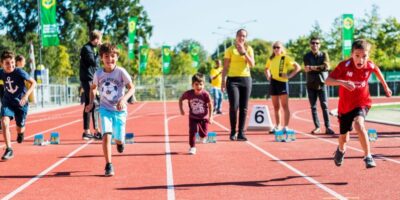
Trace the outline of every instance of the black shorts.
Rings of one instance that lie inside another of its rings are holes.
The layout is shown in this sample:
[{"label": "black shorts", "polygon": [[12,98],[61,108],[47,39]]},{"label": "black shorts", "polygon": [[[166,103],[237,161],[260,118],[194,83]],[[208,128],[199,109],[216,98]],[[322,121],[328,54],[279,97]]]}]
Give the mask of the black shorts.
[{"label": "black shorts", "polygon": [[353,130],[352,124],[354,120],[355,117],[360,116],[364,118],[365,118],[369,110],[367,107],[362,107],[364,108],[358,107],[349,112],[345,114],[339,115],[338,117],[340,125],[340,134],[345,134],[348,132]]},{"label": "black shorts", "polygon": [[283,82],[276,80],[272,78],[271,77],[270,86],[270,95],[281,95],[288,94],[289,92],[288,82]]}]

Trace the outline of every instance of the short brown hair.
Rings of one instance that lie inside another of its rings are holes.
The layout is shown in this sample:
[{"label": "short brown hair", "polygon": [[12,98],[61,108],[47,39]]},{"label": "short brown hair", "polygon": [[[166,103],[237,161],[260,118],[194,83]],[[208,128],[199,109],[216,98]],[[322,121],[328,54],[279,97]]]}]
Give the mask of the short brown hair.
[{"label": "short brown hair", "polygon": [[364,51],[369,51],[371,49],[371,45],[367,40],[363,39],[358,39],[354,41],[352,45],[352,52],[357,49],[366,50]]},{"label": "short brown hair", "polygon": [[90,41],[92,41],[96,39],[100,39],[102,37],[102,33],[101,32],[97,30],[94,30],[90,32],[89,37]]},{"label": "short brown hair", "polygon": [[99,51],[101,58],[103,54],[108,53],[114,53],[118,55],[119,57],[119,51],[116,45],[112,44],[107,42],[107,43],[102,44],[100,47],[100,50]]},{"label": "short brown hair", "polygon": [[15,56],[14,52],[13,52],[9,50],[4,50],[6,51],[3,51],[0,58],[2,63],[3,61],[4,60],[9,58],[14,59],[15,57]]},{"label": "short brown hair", "polygon": [[17,62],[22,62],[20,61],[25,60],[25,57],[21,55],[17,55],[15,58],[16,63]]},{"label": "short brown hair", "polygon": [[192,84],[194,84],[196,82],[203,82],[203,83],[205,82],[204,75],[201,73],[196,73],[196,74],[192,76]]}]

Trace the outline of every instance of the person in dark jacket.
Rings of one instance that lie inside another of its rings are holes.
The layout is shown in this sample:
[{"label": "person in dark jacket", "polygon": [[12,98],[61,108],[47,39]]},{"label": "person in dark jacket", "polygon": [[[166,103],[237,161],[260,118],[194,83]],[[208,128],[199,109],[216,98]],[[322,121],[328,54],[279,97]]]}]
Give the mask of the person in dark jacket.
[{"label": "person in dark jacket", "polygon": [[[102,32],[95,30],[89,34],[90,41],[83,46],[80,52],[80,79],[82,88],[83,88],[85,100],[84,108],[89,104],[89,100],[90,86],[93,80],[94,74],[96,70],[100,68],[100,58],[98,53],[97,48],[101,43],[102,39]],[[99,124],[98,101],[95,101],[93,108],[91,112],[85,112],[85,108],[83,111],[83,125],[84,131],[82,137],[84,140],[88,140],[94,137],[96,139],[102,139],[101,130],[100,132]],[[92,114],[94,128],[96,131],[95,135],[92,135],[90,131],[90,118]]]},{"label": "person in dark jacket", "polygon": [[307,87],[308,97],[311,107],[311,111],[313,120],[315,127],[311,132],[312,134],[321,133],[320,126],[317,111],[317,100],[319,97],[320,104],[322,109],[325,126],[326,134],[334,134],[334,131],[330,127],[328,104],[327,88],[325,84],[325,80],[328,76],[329,64],[329,59],[328,54],[319,50],[321,42],[319,38],[314,36],[310,39],[310,43],[311,51],[304,55],[303,59],[304,63],[307,81]]}]

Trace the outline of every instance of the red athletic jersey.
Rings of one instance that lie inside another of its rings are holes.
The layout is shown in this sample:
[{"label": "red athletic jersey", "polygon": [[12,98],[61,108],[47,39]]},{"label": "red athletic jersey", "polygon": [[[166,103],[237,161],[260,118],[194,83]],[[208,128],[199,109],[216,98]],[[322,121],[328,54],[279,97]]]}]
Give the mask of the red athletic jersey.
[{"label": "red athletic jersey", "polygon": [[377,66],[371,61],[367,61],[366,66],[361,69],[356,68],[352,59],[350,59],[341,62],[330,74],[329,77],[339,80],[343,80],[352,81],[356,86],[355,90],[351,91],[347,90],[344,86],[339,86],[339,100],[338,113],[343,114],[347,113],[358,107],[371,107],[371,100],[369,90],[368,80],[371,74],[371,73],[375,71]]}]

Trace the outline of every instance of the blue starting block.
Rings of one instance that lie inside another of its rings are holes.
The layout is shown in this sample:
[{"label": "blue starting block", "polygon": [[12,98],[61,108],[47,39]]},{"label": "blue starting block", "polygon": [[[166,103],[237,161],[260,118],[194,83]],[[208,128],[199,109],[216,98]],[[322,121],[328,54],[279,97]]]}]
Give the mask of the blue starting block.
[{"label": "blue starting block", "polygon": [[276,130],[274,134],[275,136],[275,141],[278,142],[286,142],[284,132],[281,130],[277,130],[277,132]]},{"label": "blue starting block", "polygon": [[34,136],[34,145],[36,145],[40,146],[44,143],[44,139],[43,134],[38,134]]},{"label": "blue starting block", "polygon": [[50,144],[60,144],[60,140],[59,133],[57,132],[52,132],[50,138]]},{"label": "blue starting block", "polygon": [[217,135],[216,132],[210,132],[208,133],[207,142],[210,143],[216,143],[217,139]]},{"label": "blue starting block", "polygon": [[294,130],[287,130],[286,133],[286,141],[288,142],[295,141],[296,139],[296,132],[295,134]]},{"label": "blue starting block", "polygon": [[378,137],[376,129],[368,129],[368,135],[369,141],[373,142],[377,141]]},{"label": "blue starting block", "polygon": [[125,136],[125,143],[128,144],[133,144],[134,142],[134,133],[126,133]]}]

